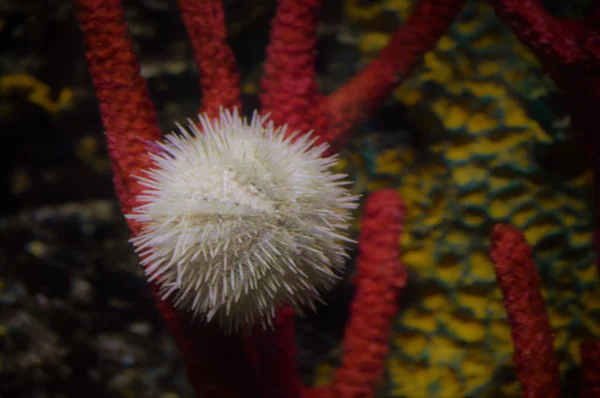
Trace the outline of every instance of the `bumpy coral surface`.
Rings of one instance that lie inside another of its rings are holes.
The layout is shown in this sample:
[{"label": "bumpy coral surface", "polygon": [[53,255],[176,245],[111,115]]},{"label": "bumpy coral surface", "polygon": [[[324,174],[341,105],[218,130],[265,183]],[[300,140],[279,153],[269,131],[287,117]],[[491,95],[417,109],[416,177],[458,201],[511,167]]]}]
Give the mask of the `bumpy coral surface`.
[{"label": "bumpy coral surface", "polygon": [[[423,131],[416,132],[424,149],[391,143],[389,132],[359,138],[359,153],[345,154],[345,168],[357,178],[357,190],[367,192],[395,183],[407,206],[406,232],[401,239],[402,260],[408,270],[412,288],[401,306],[388,362],[386,382],[380,386],[380,396],[422,397],[491,396],[517,396],[520,388],[512,361],[513,346],[507,317],[489,256],[488,236],[495,222],[508,222],[521,229],[532,246],[557,345],[564,389],[572,390],[580,361],[579,344],[586,335],[600,336],[600,301],[594,287],[597,281],[592,250],[592,228],[590,215],[591,175],[566,136],[567,119],[553,106],[550,96],[555,90],[532,55],[496,17],[485,1],[470,1],[435,49],[425,55],[423,67],[396,92],[396,100],[407,108],[409,119]],[[415,1],[403,0],[368,3],[348,1],[347,14],[355,23],[357,43],[367,61],[388,41],[392,25],[409,16]],[[316,376],[317,384],[329,379],[335,358],[323,362]]]}]

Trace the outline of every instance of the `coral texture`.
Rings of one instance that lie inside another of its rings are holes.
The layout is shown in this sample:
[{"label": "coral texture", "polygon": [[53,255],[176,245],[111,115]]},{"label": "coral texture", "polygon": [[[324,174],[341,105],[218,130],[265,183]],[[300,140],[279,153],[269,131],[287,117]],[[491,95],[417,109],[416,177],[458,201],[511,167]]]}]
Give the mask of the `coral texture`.
[{"label": "coral texture", "polygon": [[218,0],[177,0],[192,46],[195,55],[194,59],[200,73],[200,83],[203,95],[200,113],[204,113],[210,118],[219,118],[219,108],[232,109],[241,107],[239,84],[240,80],[234,55],[227,43],[227,33],[225,28],[225,17],[222,2]]},{"label": "coral texture", "polygon": [[[595,138],[595,130],[581,128],[584,119],[594,128],[594,112],[586,114],[585,108],[599,103],[588,99],[595,84],[581,67],[594,51],[593,31],[598,29],[598,6],[589,1],[498,1],[511,9],[498,20],[487,0],[468,1],[448,31],[424,57],[423,64],[395,94],[401,104],[393,104],[394,132],[399,120],[415,122],[422,130],[410,136],[416,147],[405,146],[406,131],[390,135],[390,118],[377,117],[369,127],[371,133],[352,142],[352,151],[343,155],[344,172],[352,171],[358,192],[373,192],[382,187],[397,186],[407,205],[405,233],[402,239],[402,261],[410,272],[410,289],[392,330],[385,378],[376,391],[385,397],[519,395],[510,358],[514,347],[488,252],[489,229],[494,222],[510,222],[521,229],[534,251],[555,340],[565,394],[576,390],[577,377],[572,377],[582,365],[581,395],[596,396],[594,373],[599,364],[592,340],[580,346],[581,339],[600,337],[600,310],[593,252],[589,201],[592,178],[583,157],[575,155],[567,133],[571,124],[553,101],[555,85],[542,75],[536,54],[553,77],[571,68],[577,73],[563,73],[562,90],[573,110],[573,124],[584,138]],[[217,330],[210,332],[171,311],[169,301],[156,301],[175,331],[191,380],[201,387],[203,396],[251,395],[251,383],[233,393],[245,374],[231,358],[244,356],[239,339],[222,339]],[[204,89],[212,92],[200,109],[217,116],[220,102],[240,104],[235,60],[228,46],[219,1],[179,2],[198,63]],[[345,14],[361,26],[326,27],[323,43],[330,52],[331,28],[338,32],[337,44],[342,50],[324,58],[330,66],[340,54],[346,65],[335,72],[352,70],[356,62],[342,57],[362,51],[367,62],[392,38],[395,24],[402,24],[413,12],[418,0],[348,1],[344,1]],[[246,353],[253,362],[251,377],[270,395],[293,397],[301,395],[294,362],[295,353],[292,309],[284,307],[275,321],[275,331],[256,331],[244,341]],[[0,92],[12,104],[13,95],[24,96],[31,103],[62,116],[81,104],[80,87],[58,93],[55,78],[35,68],[0,80]],[[274,94],[296,87],[294,75],[301,76],[303,67],[310,71],[316,55],[312,46],[281,45],[277,51],[289,50],[284,68],[274,68]],[[273,24],[273,36],[277,28],[287,24],[289,40],[313,40],[316,27],[317,2],[286,2],[290,17]],[[268,107],[285,107],[293,123],[304,122],[301,90],[283,95]],[[586,47],[567,68],[546,62],[555,47]],[[588,2],[587,17],[575,22],[547,15],[558,4],[575,8]],[[81,150],[94,152],[94,160],[107,164],[95,128],[80,136]],[[334,378],[339,350],[334,349],[319,369],[320,385],[324,376]],[[535,47],[533,53],[519,43],[509,26],[532,33],[522,41]],[[139,48],[145,50],[148,38],[136,28]],[[156,53],[142,55],[144,66],[154,65]],[[152,5],[143,3],[128,6],[143,12]],[[190,363],[207,361],[206,368],[190,369]],[[163,58],[159,63],[184,62],[188,60]],[[207,32],[219,40],[200,42]],[[41,22],[27,11],[29,25]],[[416,126],[402,124],[400,128],[414,132]],[[227,378],[223,371],[235,372],[239,377]],[[261,0],[243,3],[253,9]],[[104,260],[110,263],[117,255],[111,252]],[[62,51],[50,51],[57,58],[66,56]],[[340,78],[325,78],[326,87]],[[141,17],[132,12],[133,27]],[[314,71],[306,86],[314,87]],[[117,103],[121,99],[103,97],[105,101]],[[286,79],[278,78],[298,66]],[[106,193],[103,183],[95,192]],[[297,8],[308,4],[307,14]],[[399,113],[408,108],[408,119]],[[231,348],[224,356],[223,345]],[[45,369],[54,366],[46,360]],[[238,1],[227,2],[238,8]]]},{"label": "coral texture", "polygon": [[[139,74],[139,66],[128,31],[120,0],[76,0],[76,11],[88,50],[86,56],[99,103],[100,111],[105,128],[113,171],[115,188],[124,214],[130,214],[137,205],[135,200],[145,188],[133,176],[153,165],[148,152],[147,142],[159,140],[162,136],[156,122],[155,112],[144,80]],[[232,362],[227,359],[237,356],[245,349],[239,337],[226,338],[211,328],[191,325],[185,315],[176,310],[169,300],[161,300],[158,285],[150,284],[157,299],[156,305],[176,342],[185,365],[188,378],[199,396],[240,396],[254,384],[251,380],[252,372],[245,358]],[[140,232],[140,223],[130,219],[128,225],[134,235]],[[239,373],[241,377],[232,382],[227,375],[231,372]]]},{"label": "coral texture", "polygon": [[341,397],[354,398],[375,396],[375,384],[382,379],[385,360],[389,350],[389,330],[398,310],[398,298],[407,281],[407,272],[399,260],[398,244],[403,227],[405,207],[396,191],[390,189],[377,191],[369,196],[365,205],[359,238],[360,252],[357,262],[355,302],[352,306],[352,318],[346,328],[341,365],[336,371],[331,384],[313,390],[311,397]]},{"label": "coral texture", "polygon": [[[422,65],[396,92],[388,107],[393,115],[385,121],[410,131],[410,141],[397,145],[390,134],[390,127],[372,123],[373,132],[352,140],[356,151],[343,158],[343,171],[351,174],[359,192],[369,192],[395,184],[407,207],[406,230],[401,242],[401,259],[410,273],[410,303],[401,307],[392,332],[391,349],[381,395],[420,398],[425,392],[432,396],[476,396],[494,394],[517,397],[520,388],[512,358],[514,348],[502,297],[489,256],[489,231],[494,222],[510,223],[522,230],[534,252],[555,339],[564,392],[575,390],[580,363],[579,344],[584,337],[600,337],[600,318],[589,203],[592,183],[585,157],[579,156],[561,107],[552,100],[556,89],[544,73],[538,60],[497,16],[487,1],[469,1],[433,49],[425,54]],[[401,21],[407,19],[418,1],[406,0],[398,2],[346,3],[356,34],[355,44],[365,64],[374,58],[392,36],[389,27],[375,23],[393,15]],[[323,384],[333,377],[339,354],[337,350],[321,361],[314,383]],[[394,114],[396,110],[406,110],[409,124]]]},{"label": "coral texture", "polygon": [[420,0],[408,21],[400,26],[389,43],[370,64],[344,85],[329,95],[323,96],[317,92],[314,68],[314,53],[316,25],[316,15],[321,2],[316,0],[300,2],[293,0],[281,0],[273,22],[270,44],[268,48],[261,94],[262,111],[270,113],[276,124],[288,124],[291,130],[301,130],[314,129],[322,142],[330,143],[330,153],[339,150],[349,138],[354,128],[376,110],[400,83],[405,80],[416,67],[423,53],[434,46],[461,8],[465,0],[446,0],[442,1]]},{"label": "coral texture", "polygon": [[[119,0],[76,1],[77,13],[85,39],[87,47],[95,50],[86,52],[86,56],[98,99],[103,123],[106,129],[108,145],[113,168],[115,188],[125,214],[130,213],[134,206],[135,197],[141,193],[142,188],[131,174],[131,170],[139,170],[149,167],[151,163],[144,141],[155,141],[161,139],[161,133],[157,125],[155,109],[150,100],[146,82],[140,75],[139,63],[124,20],[124,14]],[[135,233],[139,230],[139,226],[132,219],[130,227]]]},{"label": "coral texture", "polygon": [[[314,50],[316,18],[320,3],[316,1],[304,2],[283,0],[278,3],[266,65],[265,92],[262,98],[264,112],[272,112],[275,125],[289,124],[291,130],[306,130],[305,126],[314,127],[321,142],[328,140],[339,147],[342,137],[367,116],[401,80],[397,73],[407,73],[415,64],[415,55],[433,45],[459,10],[463,2],[456,0],[437,1],[422,0],[411,23],[399,28],[401,40],[393,41],[381,61],[351,82],[349,87],[362,87],[358,90],[340,89],[343,106],[318,106],[305,114],[306,106],[285,108],[287,102],[314,103],[314,59],[311,54]],[[199,396],[274,396],[297,397],[301,391],[294,365],[293,312],[284,307],[274,322],[277,328],[274,332],[258,333],[242,342],[239,338],[225,339],[207,325],[185,325],[180,313],[174,310],[172,300],[157,298],[157,305],[175,337],[187,368],[188,376]],[[118,33],[115,40],[129,43],[124,54],[133,55],[119,1],[112,0],[76,0],[80,19],[89,49],[88,54],[95,86],[99,92],[100,107],[110,140],[119,132],[118,137],[136,137],[136,142],[119,141],[110,148],[116,176],[115,184],[125,212],[130,213],[133,203],[143,187],[129,176],[149,166],[149,157],[142,149],[143,140],[155,140],[159,134],[155,127],[138,136],[133,131],[120,129],[120,119],[132,116],[119,113],[130,104],[118,101],[127,98],[121,90],[131,88],[131,84],[122,86],[119,77],[123,69],[126,73],[127,83],[144,83],[138,72],[137,60],[131,55],[121,68],[104,70],[93,63],[100,53],[109,61],[115,53],[103,53],[104,46],[115,38],[105,32],[95,19],[110,15]],[[221,2],[209,1],[198,6],[183,0],[179,2],[196,54],[195,60],[202,74],[201,85],[205,95],[201,109],[213,116],[217,105],[239,104],[239,92],[233,85],[238,79],[232,55],[225,41],[226,36]],[[371,294],[359,294],[353,308],[358,313],[370,316]],[[134,86],[143,111],[150,104],[144,84]],[[412,56],[401,62],[391,61],[400,44],[407,47]],[[373,375],[379,375],[384,364],[380,363],[367,372],[366,381],[374,380]],[[138,223],[130,220],[132,232],[136,235],[140,232]],[[278,92],[287,93],[279,100],[269,101]],[[234,384],[226,379],[232,373],[237,375]],[[276,68],[277,65],[295,65],[300,68]],[[209,30],[214,41],[203,37]],[[119,103],[122,107],[111,107],[111,102]],[[367,325],[371,318],[360,317]],[[417,26],[419,34],[410,34]],[[380,313],[374,312],[375,319],[379,319]],[[153,283],[155,294],[160,294]],[[126,189],[122,186],[125,179]]]},{"label": "coral texture", "polygon": [[517,367],[517,374],[522,386],[522,396],[533,398],[560,397],[560,377],[558,363],[553,345],[554,336],[549,321],[544,300],[541,294],[537,273],[530,248],[521,232],[514,227],[504,224],[499,224],[494,227],[491,237],[491,256],[495,266],[499,286],[502,291],[515,346],[514,361]]},{"label": "coral texture", "polygon": [[571,113],[573,130],[585,140],[585,149],[589,155],[595,175],[595,235],[594,239],[596,255],[600,259],[600,195],[598,191],[600,179],[600,136],[597,132],[597,122],[595,116],[600,113],[600,40],[600,24],[598,24],[598,13],[597,4],[593,5],[588,19],[579,21],[555,18],[545,9],[542,0],[493,0],[492,2],[498,15],[510,25],[518,36],[539,58],[543,66],[562,92],[562,99]]}]

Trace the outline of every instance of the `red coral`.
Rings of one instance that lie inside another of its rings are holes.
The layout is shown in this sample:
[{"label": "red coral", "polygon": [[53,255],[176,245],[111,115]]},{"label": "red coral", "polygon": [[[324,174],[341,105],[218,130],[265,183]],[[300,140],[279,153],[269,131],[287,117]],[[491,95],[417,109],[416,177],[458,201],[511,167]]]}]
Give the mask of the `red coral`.
[{"label": "red coral", "polygon": [[262,92],[260,96],[263,113],[269,113],[272,120],[278,125],[288,124],[289,132],[298,131],[304,132],[314,129],[313,113],[317,107],[320,96],[318,92],[315,71],[315,59],[316,31],[321,0],[280,0],[272,24],[270,35],[270,43],[267,49],[267,57],[264,67],[264,74],[261,84]]},{"label": "red coral", "polygon": [[261,101],[264,111],[269,112],[276,124],[288,124],[291,132],[297,130],[302,131],[315,130],[322,142],[328,142],[331,146],[328,153],[335,153],[349,139],[351,130],[365,120],[391,93],[397,86],[407,79],[418,64],[423,54],[434,46],[461,8],[465,0],[422,0],[418,2],[412,15],[396,32],[389,43],[373,61],[346,84],[328,96],[322,96],[317,90],[314,67],[317,15],[320,4],[318,0],[301,1],[295,0],[280,0],[271,31],[271,43],[268,48],[262,90]]},{"label": "red coral", "polygon": [[582,361],[581,366],[582,371],[581,378],[581,385],[580,398],[595,398],[600,397],[600,341],[583,341],[580,348]]},{"label": "red coral", "polygon": [[[276,124],[288,123],[291,131],[316,129],[322,140],[332,140],[335,148],[339,148],[343,137],[358,123],[367,117],[417,64],[418,56],[433,46],[460,8],[463,0],[422,0],[412,18],[401,27],[388,46],[373,63],[337,92],[324,99],[317,91],[314,67],[315,34],[320,1],[280,0],[273,23],[261,99],[264,111],[271,112]],[[75,0],[78,16],[88,49],[86,53],[108,139],[116,188],[124,213],[130,213],[142,188],[132,176],[151,165],[145,142],[158,140],[161,136],[144,79],[139,74],[139,67],[127,29],[120,0]],[[175,339],[185,364],[188,377],[200,397],[232,397],[251,396],[292,398],[300,396],[301,388],[295,362],[293,311],[283,308],[275,321],[276,331],[256,331],[245,343],[238,337],[225,337],[209,325],[190,324],[170,303],[159,298],[157,285],[152,285],[158,308]],[[381,376],[387,351],[387,335],[390,320],[395,313],[398,288],[404,284],[405,274],[397,262],[397,246],[402,212],[400,202],[394,192],[386,191],[375,195],[368,201],[366,217],[360,239],[361,251],[357,281],[357,297],[352,309],[352,318],[346,336],[344,361],[333,384],[325,390],[318,390],[330,396],[360,396],[371,394],[374,382]],[[233,54],[227,44],[222,3],[218,0],[179,0],[184,22],[190,36],[201,78],[203,97],[202,111],[215,118],[220,105],[229,108],[240,105],[239,80]],[[139,226],[130,218],[129,225],[133,234],[139,233]]]},{"label": "red coral", "polygon": [[497,13],[515,32],[522,42],[530,48],[539,58],[545,70],[553,79],[563,94],[564,103],[571,112],[573,128],[586,142],[594,172],[595,210],[595,245],[596,257],[600,260],[600,138],[596,119],[600,111],[600,24],[597,19],[600,14],[597,4],[586,20],[579,21],[559,19],[550,15],[544,7],[541,0],[490,0]]},{"label": "red coral", "polygon": [[294,312],[289,306],[280,309],[274,322],[274,330],[264,330],[259,326],[255,327],[252,334],[247,341],[248,345],[252,347],[255,360],[256,371],[258,378],[257,382],[261,397],[300,398],[302,393],[302,384],[299,376],[296,358],[296,352],[294,320],[295,316]]},{"label": "red coral", "polygon": [[[87,1],[77,0],[76,9],[87,47],[92,50],[86,52],[86,57],[95,88],[103,123],[105,127],[114,178],[114,183],[124,214],[130,213],[135,205],[135,199],[142,188],[132,176],[133,171],[148,168],[151,164],[145,141],[155,141],[161,139],[161,132],[157,126],[155,110],[149,96],[146,82],[139,74],[140,70],[138,60],[128,33],[123,11],[119,0],[91,0]],[[135,234],[140,227],[132,220],[128,220],[130,227]]]},{"label": "red coral", "polygon": [[218,118],[219,108],[231,109],[241,107],[240,90],[240,81],[234,55],[227,42],[227,33],[225,25],[225,17],[222,2],[218,0],[177,0],[194,52],[194,59],[201,76],[200,80],[203,97],[200,112],[205,113],[212,118]]},{"label": "red coral", "polygon": [[531,249],[521,232],[511,225],[499,224],[494,227],[491,237],[491,257],[494,263],[498,282],[504,297],[504,304],[508,314],[515,350],[513,359],[517,367],[517,374],[522,386],[522,396],[529,398],[545,398],[560,397],[560,376],[558,362],[553,345],[554,336],[549,321],[544,300],[542,296],[535,264],[531,256]]},{"label": "red coral", "polygon": [[[135,199],[144,188],[131,176],[151,166],[146,142],[159,140],[161,135],[145,81],[139,74],[139,66],[127,28],[120,0],[75,0],[76,10],[88,49],[86,55],[107,136],[116,190],[124,214],[130,214],[135,204]],[[226,337],[212,328],[199,325],[190,326],[189,319],[175,309],[169,301],[161,300],[158,286],[151,284],[157,308],[174,338],[180,351],[189,379],[199,396],[216,396],[229,397],[240,396],[251,387],[251,369],[245,361],[229,361],[228,358],[236,357],[243,347],[241,341],[234,337]],[[137,234],[141,227],[133,220],[128,218],[128,224],[133,234]],[[227,376],[229,371],[241,374],[233,383]]]},{"label": "red coral", "polygon": [[398,310],[398,300],[401,289],[406,285],[407,274],[403,264],[399,262],[399,242],[405,212],[405,208],[398,194],[393,190],[381,190],[370,195],[366,202],[359,239],[360,252],[357,263],[357,271],[354,282],[356,286],[355,298],[351,307],[351,319],[345,333],[341,367],[336,371],[332,385],[315,389],[311,396],[316,397],[333,397],[356,398],[374,396],[375,384],[382,379],[385,362],[389,349],[389,338],[391,324]]},{"label": "red coral", "polygon": [[331,151],[338,151],[351,136],[347,133],[364,120],[385,101],[396,87],[410,77],[415,68],[419,65],[423,54],[433,48],[441,36],[447,31],[448,27],[462,7],[464,0],[421,0],[417,4],[413,13],[392,37],[389,43],[371,63],[347,83],[335,92],[326,97],[321,103],[316,117],[318,130],[322,140],[332,144]]}]

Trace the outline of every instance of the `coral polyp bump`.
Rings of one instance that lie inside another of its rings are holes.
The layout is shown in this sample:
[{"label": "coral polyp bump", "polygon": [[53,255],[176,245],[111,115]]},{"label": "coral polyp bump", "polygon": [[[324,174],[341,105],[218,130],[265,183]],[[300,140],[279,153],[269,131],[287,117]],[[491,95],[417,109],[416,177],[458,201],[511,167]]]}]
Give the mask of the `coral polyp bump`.
[{"label": "coral polyp bump", "polygon": [[219,119],[211,120],[201,114],[199,127],[190,120],[188,131],[179,125],[180,134],[170,134],[151,155],[153,167],[137,178],[147,189],[137,199],[140,204],[128,217],[143,224],[142,234],[131,240],[141,254],[149,280],[156,280],[161,287],[163,300],[171,296],[176,307],[190,311],[207,321],[215,319],[227,330],[257,323],[270,326],[279,305],[286,304],[299,311],[306,307],[313,307],[321,292],[331,287],[339,277],[345,263],[347,244],[353,241],[346,236],[352,211],[357,205],[347,186],[346,175],[333,173],[330,168],[337,162],[336,156],[323,157],[327,144],[314,146],[315,140],[310,134],[286,134],[286,127],[275,128],[273,123],[255,113],[250,122],[235,111],[221,110]]}]

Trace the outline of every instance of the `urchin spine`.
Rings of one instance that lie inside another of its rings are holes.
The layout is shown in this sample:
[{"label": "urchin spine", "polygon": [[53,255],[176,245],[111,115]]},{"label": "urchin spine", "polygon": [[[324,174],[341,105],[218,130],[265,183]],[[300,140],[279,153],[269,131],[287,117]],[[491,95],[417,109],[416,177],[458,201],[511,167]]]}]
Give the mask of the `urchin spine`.
[{"label": "urchin spine", "polygon": [[149,280],[159,282],[164,300],[173,295],[174,305],[183,310],[189,310],[208,321],[215,318],[228,330],[259,322],[265,326],[270,325],[279,305],[288,304],[300,313],[304,307],[313,307],[321,292],[330,288],[336,281],[345,263],[347,243],[352,242],[346,235],[351,212],[356,206],[356,197],[350,194],[346,175],[333,173],[330,168],[338,161],[336,156],[322,157],[327,145],[314,146],[316,139],[309,134],[286,136],[286,125],[275,129],[274,124],[255,112],[250,122],[239,116],[237,110],[231,111],[220,112],[220,119],[212,120],[200,115],[200,128],[190,120],[188,130],[179,125],[179,134],[171,134],[162,142],[157,143],[158,150],[150,154],[155,166],[137,178],[147,189],[137,199],[142,204],[127,216],[143,224],[142,234],[131,240],[141,255]]}]

